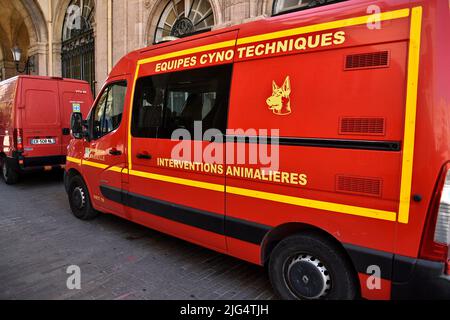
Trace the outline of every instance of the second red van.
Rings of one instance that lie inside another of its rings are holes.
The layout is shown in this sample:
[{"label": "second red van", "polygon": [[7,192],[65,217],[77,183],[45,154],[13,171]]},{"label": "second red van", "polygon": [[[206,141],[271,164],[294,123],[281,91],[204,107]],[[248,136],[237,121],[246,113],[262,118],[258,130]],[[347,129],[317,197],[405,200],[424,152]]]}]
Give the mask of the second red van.
[{"label": "second red van", "polygon": [[70,117],[73,112],[80,112],[86,115],[93,101],[90,85],[84,81],[51,77],[29,76],[19,76],[0,82],[0,161],[3,178],[7,184],[13,184],[17,182],[22,172],[33,170],[50,170],[56,167],[62,168],[66,162],[67,145],[71,139],[70,132]]}]

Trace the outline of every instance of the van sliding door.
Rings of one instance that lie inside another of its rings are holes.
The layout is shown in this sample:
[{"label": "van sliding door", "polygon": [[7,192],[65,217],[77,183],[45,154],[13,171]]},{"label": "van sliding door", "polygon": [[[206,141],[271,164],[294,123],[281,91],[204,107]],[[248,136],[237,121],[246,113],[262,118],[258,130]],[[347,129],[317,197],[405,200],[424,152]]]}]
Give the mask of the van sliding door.
[{"label": "van sliding door", "polygon": [[[164,48],[152,50],[152,60],[157,62],[141,63],[136,84],[131,131],[131,141],[129,162],[130,168],[129,181],[130,191],[128,200],[133,220],[137,222],[220,251],[226,251],[224,232],[225,210],[225,182],[223,140],[228,110],[228,99],[233,59],[235,32],[229,32],[211,37],[188,42],[174,48]],[[180,56],[173,59],[164,59],[164,53],[169,50],[173,56],[187,48],[192,49],[193,54]],[[210,51],[200,51],[213,40],[228,46]]]}]

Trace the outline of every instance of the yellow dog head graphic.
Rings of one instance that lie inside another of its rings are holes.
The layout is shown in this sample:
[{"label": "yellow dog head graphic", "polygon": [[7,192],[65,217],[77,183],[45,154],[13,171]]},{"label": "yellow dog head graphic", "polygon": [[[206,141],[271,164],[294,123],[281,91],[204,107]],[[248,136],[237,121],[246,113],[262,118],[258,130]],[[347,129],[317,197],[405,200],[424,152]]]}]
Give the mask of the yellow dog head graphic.
[{"label": "yellow dog head graphic", "polygon": [[267,105],[269,106],[269,110],[272,110],[274,114],[279,115],[288,115],[292,113],[290,99],[291,89],[290,78],[288,75],[282,87],[278,87],[278,86],[274,80],[272,84],[273,88],[272,96],[267,99]]}]

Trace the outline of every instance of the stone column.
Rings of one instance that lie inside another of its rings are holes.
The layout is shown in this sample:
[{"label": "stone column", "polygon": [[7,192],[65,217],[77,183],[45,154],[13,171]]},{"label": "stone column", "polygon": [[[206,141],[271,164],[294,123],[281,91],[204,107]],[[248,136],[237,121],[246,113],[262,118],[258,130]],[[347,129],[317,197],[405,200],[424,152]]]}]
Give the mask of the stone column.
[{"label": "stone column", "polygon": [[96,94],[100,93],[100,90],[108,75],[108,32],[107,25],[108,27],[107,10],[107,0],[97,0],[95,14],[96,14],[95,21],[94,29],[95,47],[95,58],[96,80]]},{"label": "stone column", "polygon": [[52,60],[53,68],[53,75],[59,77],[63,76],[62,75],[62,67],[61,54],[62,52],[61,41],[54,41],[53,44],[53,62]]},{"label": "stone column", "polygon": [[35,43],[29,48],[28,53],[30,60],[34,65],[34,67],[31,73],[31,74],[45,76],[48,74],[47,71],[47,56],[48,44],[46,43]]},{"label": "stone column", "polygon": [[114,1],[113,4],[113,51],[112,55],[113,59],[113,66],[127,53],[128,49],[128,11],[130,1]]}]

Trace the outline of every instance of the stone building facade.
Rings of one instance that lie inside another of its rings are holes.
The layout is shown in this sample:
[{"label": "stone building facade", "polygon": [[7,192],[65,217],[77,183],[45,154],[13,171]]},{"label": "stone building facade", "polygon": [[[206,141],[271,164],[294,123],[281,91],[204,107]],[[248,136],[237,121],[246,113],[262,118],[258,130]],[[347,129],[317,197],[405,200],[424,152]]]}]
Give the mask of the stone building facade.
[{"label": "stone building facade", "polygon": [[12,47],[21,48],[22,58],[18,69],[22,72],[28,59],[31,74],[80,78],[91,82],[93,89],[97,94],[110,69],[127,52],[150,45],[168,36],[176,36],[184,32],[199,32],[210,29],[215,29],[256,19],[272,14],[273,1],[293,1],[291,0],[0,0],[0,78],[5,79],[18,74],[11,52]]}]

